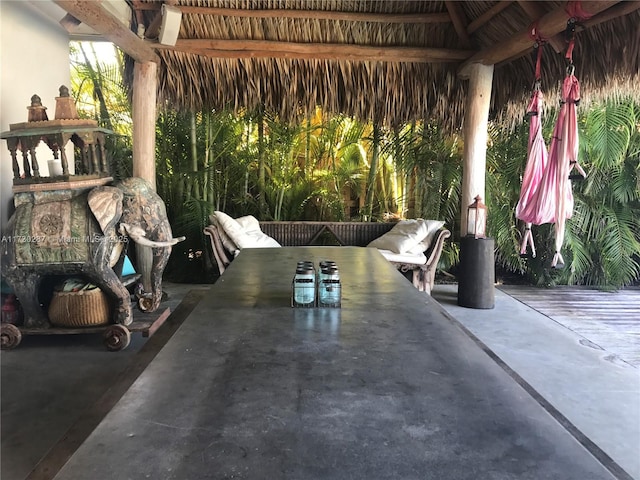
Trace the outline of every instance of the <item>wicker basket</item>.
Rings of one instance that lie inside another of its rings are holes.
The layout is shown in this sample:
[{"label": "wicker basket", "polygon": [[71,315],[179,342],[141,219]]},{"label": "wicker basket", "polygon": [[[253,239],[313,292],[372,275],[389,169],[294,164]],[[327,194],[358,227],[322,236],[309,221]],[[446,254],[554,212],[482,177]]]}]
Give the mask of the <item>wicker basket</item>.
[{"label": "wicker basket", "polygon": [[75,292],[54,292],[48,313],[51,324],[55,326],[68,327],[78,327],[102,325],[109,323],[110,319],[110,308],[108,298],[99,288]]}]

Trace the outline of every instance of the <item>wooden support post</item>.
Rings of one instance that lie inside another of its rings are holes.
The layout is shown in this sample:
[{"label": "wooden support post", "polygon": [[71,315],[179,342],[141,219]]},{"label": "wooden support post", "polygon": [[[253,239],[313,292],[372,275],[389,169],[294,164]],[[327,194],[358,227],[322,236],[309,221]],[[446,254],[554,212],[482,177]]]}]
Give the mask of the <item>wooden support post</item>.
[{"label": "wooden support post", "polygon": [[[132,110],[133,120],[133,175],[147,180],[156,189],[155,154],[156,99],[157,93],[157,64],[153,62],[135,62],[134,71]],[[151,271],[153,260],[153,250],[149,247],[136,245],[137,268],[140,273],[144,292],[152,293]]]},{"label": "wooden support post", "polygon": [[133,175],[149,181],[155,189],[156,182],[155,175],[155,135],[156,113],[157,81],[157,64],[152,62],[135,62],[134,71],[132,111],[133,117]]},{"label": "wooden support post", "polygon": [[467,232],[467,207],[472,203],[476,195],[480,195],[485,202],[486,153],[488,134],[488,117],[492,85],[494,66],[476,63],[469,66],[469,84],[467,94],[463,131],[464,139],[463,164],[463,173],[461,197],[461,236],[465,236]]}]

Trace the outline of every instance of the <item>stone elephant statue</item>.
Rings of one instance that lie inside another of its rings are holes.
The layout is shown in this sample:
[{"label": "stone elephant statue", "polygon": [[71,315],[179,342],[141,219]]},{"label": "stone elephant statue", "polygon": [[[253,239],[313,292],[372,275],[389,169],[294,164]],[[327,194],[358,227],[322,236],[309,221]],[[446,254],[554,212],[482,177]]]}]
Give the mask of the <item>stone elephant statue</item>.
[{"label": "stone elephant statue", "polygon": [[99,287],[111,298],[113,323],[128,325],[133,321],[132,306],[129,292],[122,283],[113,268],[122,265],[127,243],[132,241],[152,248],[153,258],[150,274],[152,289],[147,299],[146,310],[153,311],[158,308],[162,295],[162,276],[173,246],[185,237],[173,238],[164,203],[145,179],[132,177],[111,186],[101,186],[88,190],[59,190],[16,195],[16,210],[9,221],[3,249],[2,272],[23,306],[26,327],[49,327],[47,315],[40,306],[39,295],[41,280],[48,275],[82,276]]}]

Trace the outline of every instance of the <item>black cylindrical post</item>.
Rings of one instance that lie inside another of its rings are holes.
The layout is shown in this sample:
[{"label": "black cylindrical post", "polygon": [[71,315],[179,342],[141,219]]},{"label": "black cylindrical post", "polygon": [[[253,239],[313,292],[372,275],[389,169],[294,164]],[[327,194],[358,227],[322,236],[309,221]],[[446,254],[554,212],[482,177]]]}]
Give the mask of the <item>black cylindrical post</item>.
[{"label": "black cylindrical post", "polygon": [[494,248],[494,240],[490,238],[481,238],[477,239],[472,236],[461,237],[460,254],[460,268],[458,278],[458,305],[465,307],[481,309],[494,309],[495,299],[494,289],[495,277]]}]

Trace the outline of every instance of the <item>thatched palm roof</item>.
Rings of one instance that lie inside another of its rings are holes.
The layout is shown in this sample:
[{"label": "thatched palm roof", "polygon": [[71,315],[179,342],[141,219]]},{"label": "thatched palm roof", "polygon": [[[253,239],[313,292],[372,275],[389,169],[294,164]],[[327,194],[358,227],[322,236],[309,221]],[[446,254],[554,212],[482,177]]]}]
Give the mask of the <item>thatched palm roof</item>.
[{"label": "thatched palm roof", "polygon": [[[283,118],[292,119],[318,105],[332,112],[341,112],[365,119],[376,119],[388,125],[399,124],[410,120],[436,117],[452,128],[459,125],[463,115],[466,84],[458,75],[462,61],[476,52],[505,42],[511,36],[529,28],[538,17],[563,6],[564,2],[427,1],[223,0],[180,0],[170,2],[183,11],[178,40],[175,47],[159,47],[159,99],[166,105],[181,109],[223,108],[227,106],[251,109],[262,105],[279,113]],[[593,18],[577,29],[575,53],[576,74],[582,82],[585,100],[613,92],[640,95],[633,87],[640,79],[640,13],[635,2],[624,2],[611,8],[624,9],[624,14],[598,24],[602,16]],[[495,65],[491,111],[495,114],[520,115],[533,81],[533,61],[529,51]],[[544,47],[542,88],[552,93],[564,75],[566,64],[564,52],[556,53],[553,48],[565,49],[564,39],[559,35]],[[133,2],[139,24],[144,24],[152,42],[160,14],[158,1],[142,0]],[[335,46],[375,47],[349,51]],[[424,61],[421,56],[445,56],[439,60]],[[354,14],[385,14],[360,17]],[[338,12],[351,12],[345,16],[337,16]],[[306,47],[312,43],[311,54]],[[202,7],[228,10],[208,10]]]}]

